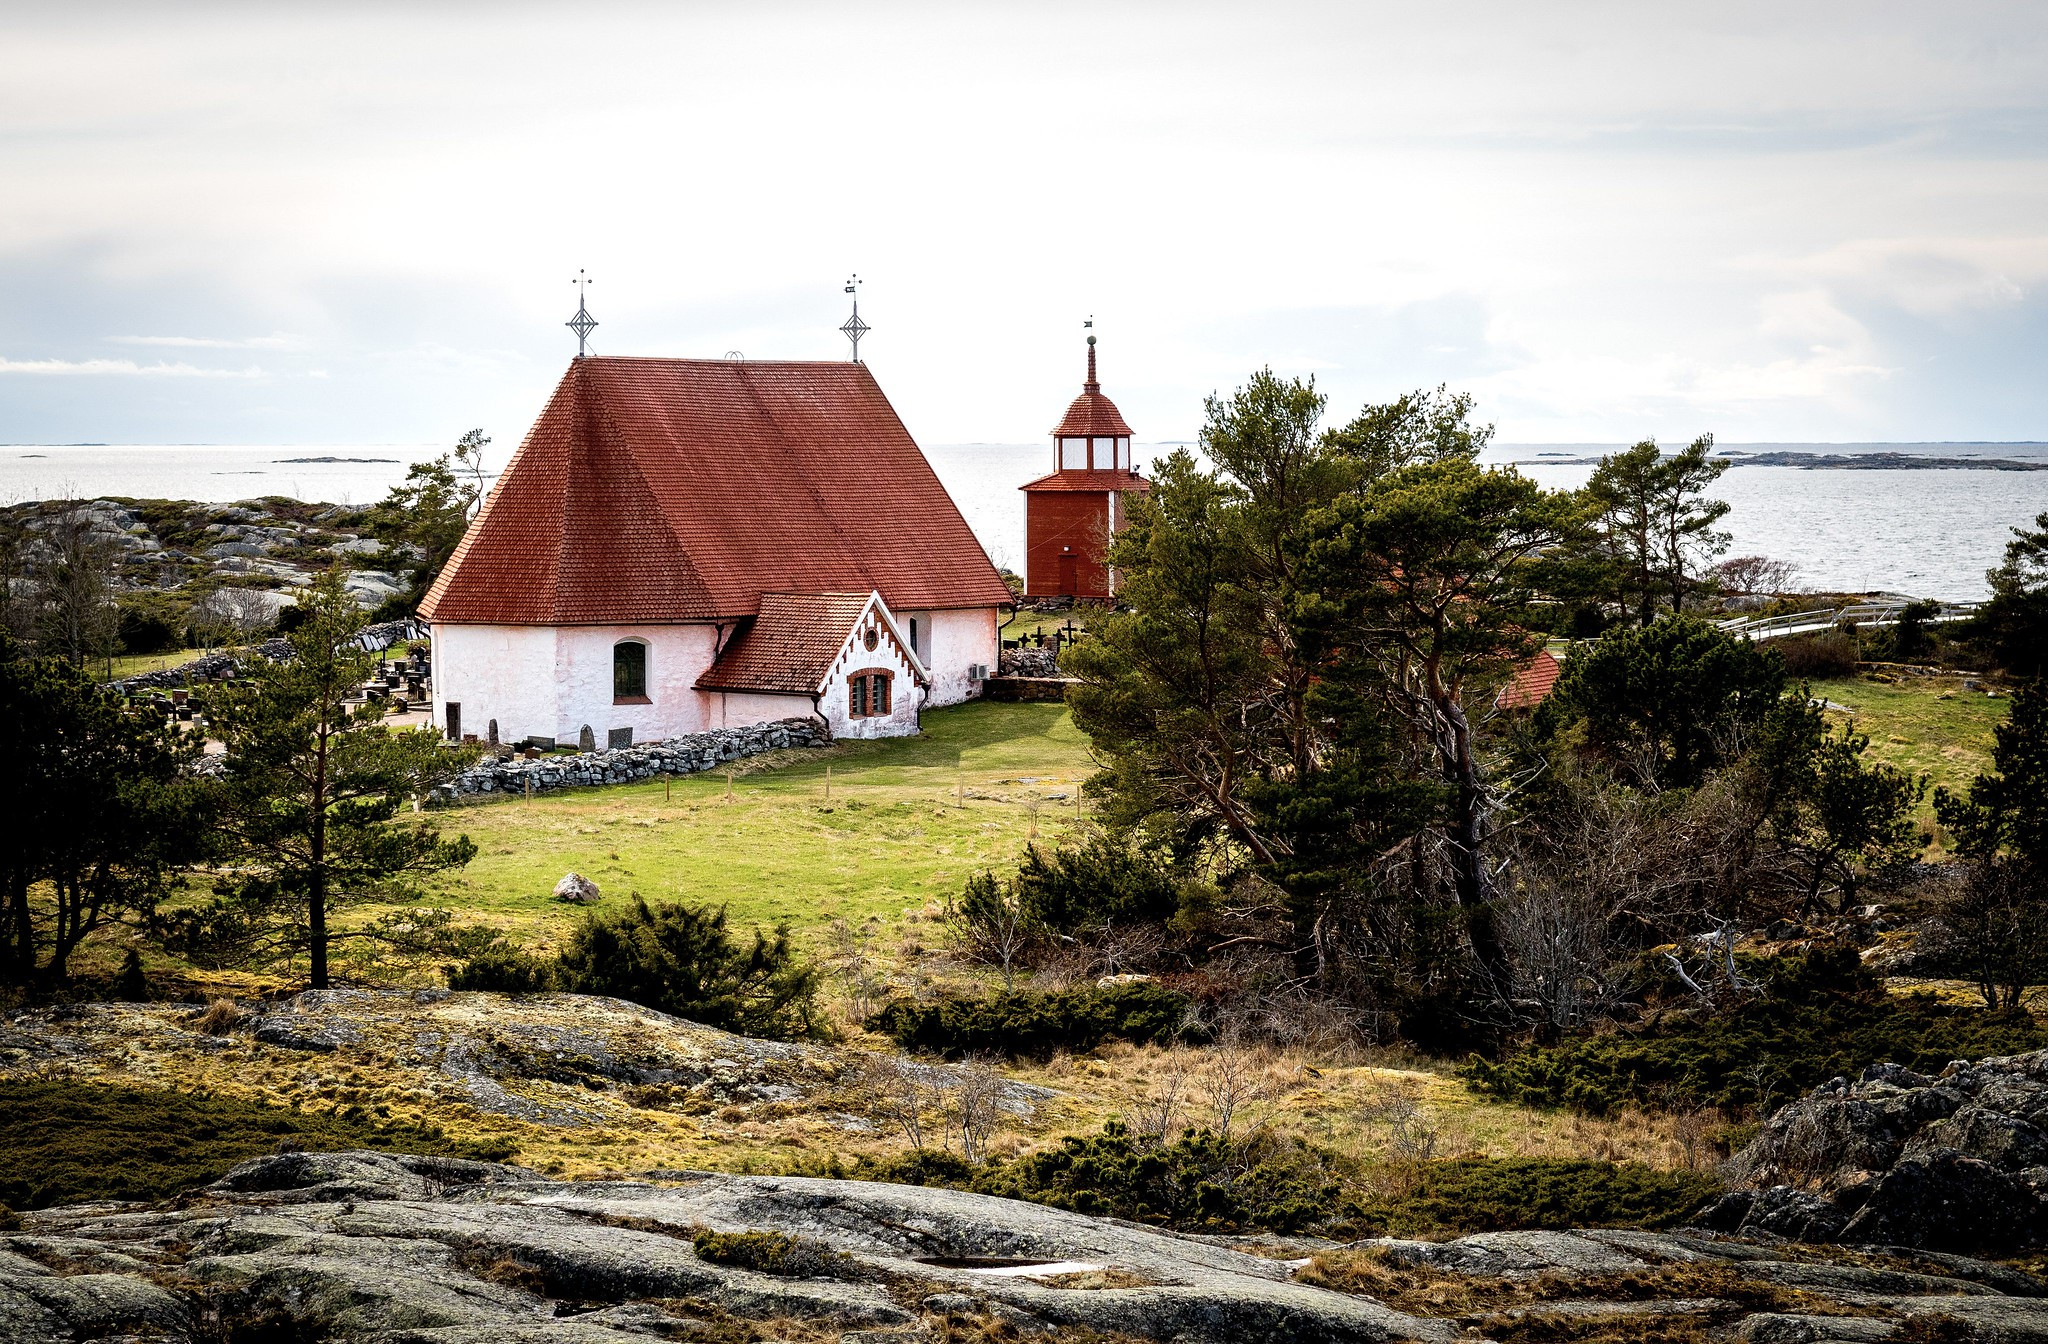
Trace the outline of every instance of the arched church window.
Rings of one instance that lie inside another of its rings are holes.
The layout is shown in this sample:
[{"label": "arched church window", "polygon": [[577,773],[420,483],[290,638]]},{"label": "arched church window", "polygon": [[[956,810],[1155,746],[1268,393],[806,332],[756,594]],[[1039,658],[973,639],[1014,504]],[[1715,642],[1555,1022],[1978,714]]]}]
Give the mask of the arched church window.
[{"label": "arched church window", "polygon": [[634,639],[614,644],[614,703],[647,703],[647,645]]}]

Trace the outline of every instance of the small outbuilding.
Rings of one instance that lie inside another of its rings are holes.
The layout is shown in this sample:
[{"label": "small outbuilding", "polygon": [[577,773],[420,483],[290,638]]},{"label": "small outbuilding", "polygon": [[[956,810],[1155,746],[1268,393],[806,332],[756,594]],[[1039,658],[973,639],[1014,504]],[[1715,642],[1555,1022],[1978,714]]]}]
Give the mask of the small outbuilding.
[{"label": "small outbuilding", "polygon": [[1124,523],[1124,495],[1149,491],[1150,484],[1136,472],[1132,455],[1132,432],[1113,402],[1101,390],[1097,375],[1095,336],[1087,337],[1087,375],[1081,395],[1074,400],[1054,432],[1056,471],[1019,487],[1026,493],[1026,554],[1025,595],[1028,600],[1058,597],[1105,600],[1114,596],[1116,579],[1108,561],[1109,540]]}]

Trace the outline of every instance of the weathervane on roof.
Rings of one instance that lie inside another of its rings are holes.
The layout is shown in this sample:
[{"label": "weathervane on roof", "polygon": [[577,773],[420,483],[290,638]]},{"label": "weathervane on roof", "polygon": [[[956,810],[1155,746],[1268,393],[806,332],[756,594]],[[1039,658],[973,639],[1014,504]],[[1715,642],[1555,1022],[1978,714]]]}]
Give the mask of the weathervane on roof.
[{"label": "weathervane on roof", "polygon": [[1086,338],[1088,363],[1088,369],[1084,390],[1093,392],[1100,389],[1096,370],[1096,337],[1093,333],[1093,319],[1092,314],[1083,324],[1085,330],[1089,332]]},{"label": "weathervane on roof", "polygon": [[872,328],[860,318],[858,310],[858,291],[860,283],[857,275],[850,277],[844,288],[846,294],[854,296],[852,315],[839,329],[848,337],[852,345],[852,362],[859,363],[858,347],[860,339]]},{"label": "weathervane on roof", "polygon": [[579,305],[577,314],[564,324],[577,334],[579,346],[577,358],[585,358],[587,337],[599,324],[588,312],[583,298],[588,285],[593,282],[580,267],[578,277],[571,282],[579,289]]}]

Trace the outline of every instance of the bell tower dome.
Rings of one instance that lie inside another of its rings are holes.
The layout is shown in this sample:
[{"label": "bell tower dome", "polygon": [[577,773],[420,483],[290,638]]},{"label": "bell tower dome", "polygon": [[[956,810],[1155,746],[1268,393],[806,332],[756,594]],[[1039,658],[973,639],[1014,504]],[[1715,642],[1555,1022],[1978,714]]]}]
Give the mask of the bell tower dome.
[{"label": "bell tower dome", "polygon": [[1056,449],[1055,471],[1081,470],[1132,471],[1131,432],[1114,403],[1102,393],[1097,373],[1096,336],[1087,336],[1087,374],[1081,395],[1074,400],[1053,432]]}]

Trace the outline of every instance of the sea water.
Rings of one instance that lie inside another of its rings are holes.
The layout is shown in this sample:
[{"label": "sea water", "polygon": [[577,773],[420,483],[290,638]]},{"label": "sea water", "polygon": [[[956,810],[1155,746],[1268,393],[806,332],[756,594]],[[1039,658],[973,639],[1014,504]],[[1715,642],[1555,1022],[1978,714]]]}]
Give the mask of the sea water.
[{"label": "sea water", "polygon": [[[1733,506],[1723,526],[1732,536],[1728,555],[1765,555],[1794,563],[1804,585],[1830,590],[1902,592],[1947,600],[1974,600],[1985,595],[1984,571],[1999,561],[2010,529],[2048,511],[2048,471],[1807,469],[1794,466],[1735,466],[1724,474],[1712,492]],[[440,444],[322,446],[100,445],[0,446],[0,503],[42,498],[119,496],[223,502],[266,495],[359,505],[373,502],[403,479],[407,466],[444,451]],[[995,562],[1020,569],[1023,561],[1023,498],[1016,487],[1052,469],[1049,444],[938,444],[924,450],[938,476]],[[1838,454],[1893,452],[1922,457],[2001,459],[2048,465],[2048,444],[1807,444],[1725,445],[1732,452],[1768,450]],[[1496,445],[1487,452],[1488,462],[1514,465],[1545,485],[1560,488],[1582,485],[1592,469],[1587,460],[1617,445]],[[1138,445],[1140,467],[1176,445]]]}]

